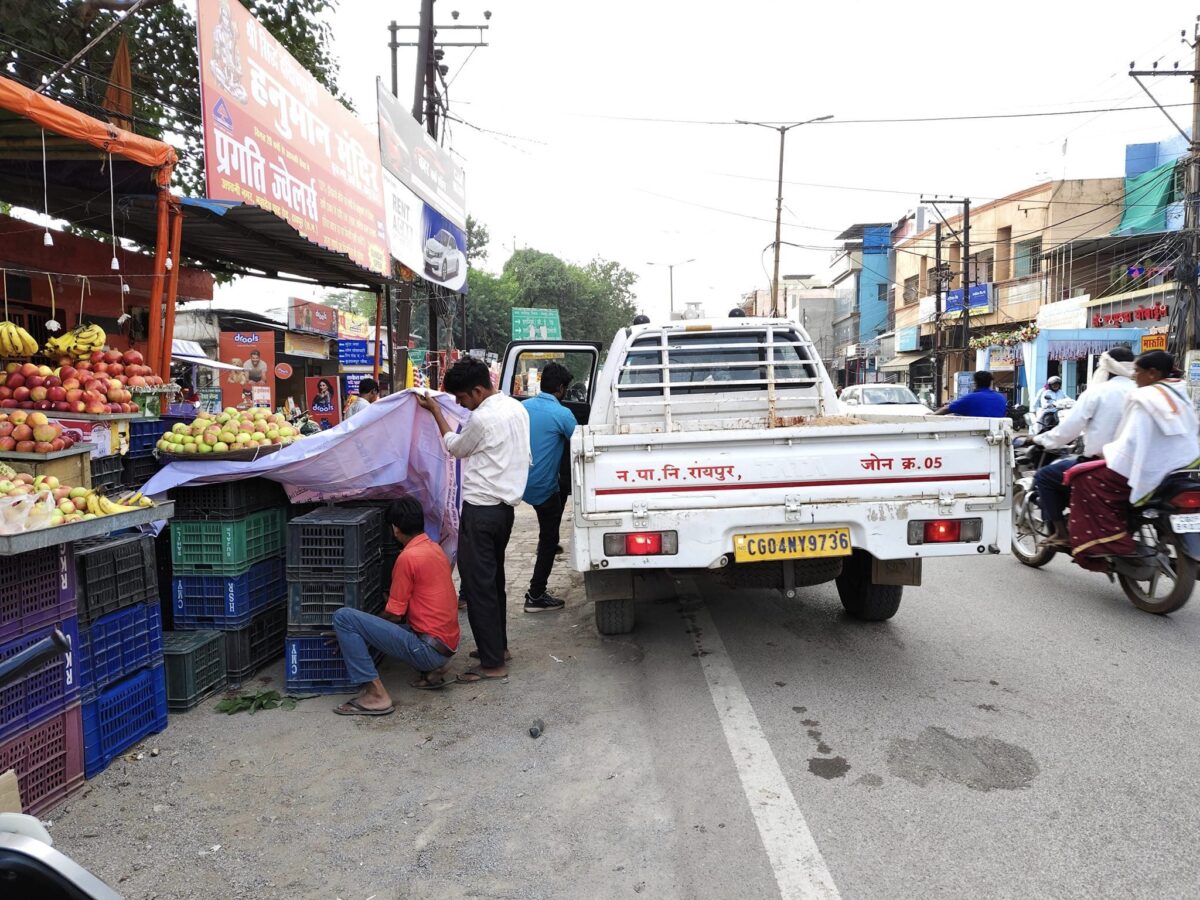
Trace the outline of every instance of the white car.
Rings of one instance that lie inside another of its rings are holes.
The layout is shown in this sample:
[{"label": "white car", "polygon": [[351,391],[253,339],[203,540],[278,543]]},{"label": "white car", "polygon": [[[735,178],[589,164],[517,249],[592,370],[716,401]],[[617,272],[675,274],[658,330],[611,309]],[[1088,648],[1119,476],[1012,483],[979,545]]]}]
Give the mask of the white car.
[{"label": "white car", "polygon": [[448,230],[442,229],[426,242],[424,252],[425,270],[440,281],[445,281],[459,274],[460,256],[455,238]]},{"label": "white car", "polygon": [[918,398],[905,386],[892,384],[864,384],[849,387],[843,390],[840,399],[846,414],[868,418],[881,415],[892,416],[896,415],[907,416],[932,415],[932,410],[920,402]]}]

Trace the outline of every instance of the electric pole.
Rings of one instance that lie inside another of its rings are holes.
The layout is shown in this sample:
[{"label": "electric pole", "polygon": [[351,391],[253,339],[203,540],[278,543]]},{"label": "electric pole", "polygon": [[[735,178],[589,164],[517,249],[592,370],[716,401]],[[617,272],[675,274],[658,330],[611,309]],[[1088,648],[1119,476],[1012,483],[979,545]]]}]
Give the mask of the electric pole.
[{"label": "electric pole", "polygon": [[[926,199],[922,197],[921,202],[931,204],[942,221],[938,224],[935,232],[939,288],[942,286],[941,241],[941,225],[944,224],[954,238],[958,240],[962,249],[961,258],[962,302],[960,327],[956,328],[962,341],[962,372],[973,367],[969,358],[970,322],[970,198],[957,199],[941,198]],[[957,233],[938,208],[938,202],[961,204],[963,208],[962,225],[962,233]],[[939,292],[936,332],[940,337],[941,325],[941,301]],[[948,265],[945,271],[946,284],[951,278]],[[953,349],[953,340],[947,350]],[[947,394],[951,392],[947,384]]]},{"label": "electric pole", "polygon": [[676,266],[680,266],[697,261],[693,258],[682,261],[668,263],[652,262],[647,262],[647,265],[654,266],[666,266],[669,271],[669,321],[673,320],[674,314],[673,271]]}]

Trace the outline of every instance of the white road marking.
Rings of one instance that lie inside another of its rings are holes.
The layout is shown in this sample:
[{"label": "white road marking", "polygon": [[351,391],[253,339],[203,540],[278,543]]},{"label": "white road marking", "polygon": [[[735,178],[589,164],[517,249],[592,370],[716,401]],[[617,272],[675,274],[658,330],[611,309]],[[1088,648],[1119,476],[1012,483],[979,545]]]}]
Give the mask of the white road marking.
[{"label": "white road marking", "polygon": [[707,609],[702,606],[694,612],[694,623],[700,634],[696,635],[696,646],[702,653],[699,658],[724,734],[782,897],[786,900],[816,898],[835,900],[840,896],[830,872],[771,748]]}]

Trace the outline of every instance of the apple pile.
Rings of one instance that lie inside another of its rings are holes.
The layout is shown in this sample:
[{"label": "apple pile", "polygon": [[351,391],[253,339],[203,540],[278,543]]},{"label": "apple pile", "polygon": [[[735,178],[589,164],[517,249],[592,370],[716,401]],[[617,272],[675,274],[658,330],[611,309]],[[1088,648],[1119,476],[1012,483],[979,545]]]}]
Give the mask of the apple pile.
[{"label": "apple pile", "polygon": [[[75,523],[153,506],[153,502],[139,493],[120,498],[118,502],[92,489],[63,484],[57,477],[25,474],[10,474],[6,472],[0,480],[0,532],[32,529]],[[4,503],[5,498],[10,498],[12,502]]]},{"label": "apple pile", "polygon": [[70,448],[75,442],[70,433],[65,431],[60,424],[50,421],[43,412],[35,411],[16,410],[10,413],[0,412],[0,452],[37,453],[51,453]]},{"label": "apple pile", "polygon": [[163,381],[149,366],[144,365],[142,354],[137,351],[93,351],[90,358],[76,362],[69,357],[62,357],[58,368],[30,363],[9,362],[0,378],[0,409],[31,409],[61,413],[100,415],[111,413],[134,413],[139,411],[128,388],[162,385]]},{"label": "apple pile", "polygon": [[284,416],[260,408],[244,410],[229,407],[217,415],[201,411],[191,424],[177,423],[156,443],[158,450],[173,454],[218,453],[276,445],[289,444],[299,436],[298,430],[289,424]]}]

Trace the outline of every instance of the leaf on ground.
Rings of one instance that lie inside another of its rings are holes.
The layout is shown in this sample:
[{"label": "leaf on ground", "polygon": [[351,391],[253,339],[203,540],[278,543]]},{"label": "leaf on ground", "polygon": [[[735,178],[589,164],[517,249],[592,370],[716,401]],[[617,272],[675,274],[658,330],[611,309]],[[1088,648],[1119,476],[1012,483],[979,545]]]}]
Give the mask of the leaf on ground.
[{"label": "leaf on ground", "polygon": [[251,715],[262,709],[277,709],[294,710],[300,700],[312,699],[320,695],[315,694],[305,695],[281,695],[277,690],[263,691],[253,694],[245,694],[227,697],[218,702],[214,708],[215,712],[232,715],[247,710]]}]

